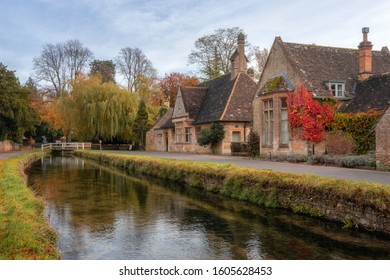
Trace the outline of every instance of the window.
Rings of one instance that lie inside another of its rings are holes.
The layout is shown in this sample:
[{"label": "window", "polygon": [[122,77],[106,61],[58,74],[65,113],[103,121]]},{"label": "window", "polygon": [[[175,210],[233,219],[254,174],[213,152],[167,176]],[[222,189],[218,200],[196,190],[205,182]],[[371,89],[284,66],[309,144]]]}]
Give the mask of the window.
[{"label": "window", "polygon": [[232,142],[241,142],[241,133],[239,132],[232,132]]},{"label": "window", "polygon": [[273,113],[273,100],[268,100],[264,101],[264,129],[263,133],[264,143],[266,145],[272,145],[273,141],[273,134],[274,130],[273,125],[274,118]]},{"label": "window", "polygon": [[184,142],[188,143],[192,143],[192,128],[190,127],[186,127],[185,130],[185,139],[186,141]]},{"label": "window", "polygon": [[345,82],[329,81],[328,84],[328,86],[331,92],[334,97],[345,97]]},{"label": "window", "polygon": [[280,123],[281,121],[280,128],[280,144],[283,145],[288,145],[289,141],[288,128],[288,119],[287,102],[286,98],[283,98],[279,101],[281,101],[281,108]]},{"label": "window", "polygon": [[[201,127],[199,126],[197,126],[195,130],[196,135],[196,139],[198,139],[201,131]],[[198,143],[198,140],[197,141]]]},{"label": "window", "polygon": [[176,143],[182,143],[183,141],[183,123],[176,123],[175,125],[175,129]]}]

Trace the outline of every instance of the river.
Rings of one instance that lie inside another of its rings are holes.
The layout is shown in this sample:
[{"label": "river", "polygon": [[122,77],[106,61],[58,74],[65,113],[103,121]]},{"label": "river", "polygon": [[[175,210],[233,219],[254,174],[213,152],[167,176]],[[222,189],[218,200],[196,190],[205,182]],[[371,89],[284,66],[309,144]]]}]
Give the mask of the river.
[{"label": "river", "polygon": [[390,259],[390,238],[368,232],[351,232],[341,229],[341,225],[309,217],[297,215],[284,210],[264,209],[194,189],[187,189],[177,185],[150,178],[136,176],[86,160],[72,157],[44,157],[31,165],[26,171],[29,186],[46,202],[45,214],[50,223],[59,233],[59,246],[63,259],[79,260],[160,259],[170,260],[251,259]]}]

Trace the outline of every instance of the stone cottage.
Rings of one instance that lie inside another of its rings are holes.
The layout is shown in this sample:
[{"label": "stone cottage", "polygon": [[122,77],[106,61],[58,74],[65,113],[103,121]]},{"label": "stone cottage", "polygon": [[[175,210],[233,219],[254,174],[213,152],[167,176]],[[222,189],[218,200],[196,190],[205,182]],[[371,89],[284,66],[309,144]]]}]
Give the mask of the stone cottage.
[{"label": "stone cottage", "polygon": [[257,85],[253,79],[253,71],[247,69],[247,58],[245,55],[245,39],[243,33],[238,36],[238,45],[237,49],[231,57],[231,73],[222,76],[200,84],[194,87],[179,87],[174,107],[163,116],[147,134],[147,150],[177,152],[202,153],[211,153],[211,148],[199,146],[197,140],[199,134],[202,128],[207,128],[214,122],[220,122],[224,127],[225,137],[215,149],[215,152],[219,154],[231,154],[231,142],[245,142],[252,124],[252,101]]},{"label": "stone cottage", "polygon": [[[331,96],[338,100],[340,105],[339,109],[344,111],[357,112],[355,100],[360,100],[363,95],[366,101],[363,111],[367,110],[372,107],[386,111],[387,97],[379,93],[374,97],[369,89],[373,83],[373,78],[384,73],[390,72],[390,53],[386,46],[380,51],[372,51],[372,44],[368,40],[368,28],[363,28],[363,40],[357,49],[352,49],[283,42],[280,37],[276,37],[272,47],[263,72],[260,78],[253,102],[253,128],[260,134],[260,154],[268,153],[279,155],[302,154],[307,155],[308,150],[307,143],[292,136],[288,125],[287,100],[288,91],[293,91],[298,84],[303,83],[313,95],[313,97],[319,99]],[[321,154],[326,150],[323,142],[316,145],[316,153]],[[382,131],[378,124],[377,133],[387,134]],[[381,99],[380,106],[376,106],[377,99]],[[384,76],[379,76],[384,82]],[[388,88],[382,84],[383,89]]]}]

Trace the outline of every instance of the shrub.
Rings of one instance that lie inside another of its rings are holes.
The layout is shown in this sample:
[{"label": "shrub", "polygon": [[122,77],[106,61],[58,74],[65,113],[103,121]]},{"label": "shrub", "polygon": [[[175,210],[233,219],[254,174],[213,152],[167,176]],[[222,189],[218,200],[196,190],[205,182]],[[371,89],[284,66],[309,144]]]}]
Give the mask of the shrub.
[{"label": "shrub", "polygon": [[233,156],[236,155],[247,155],[248,150],[247,146],[249,146],[245,143],[237,142],[232,142],[230,146],[231,146],[231,152]]},{"label": "shrub", "polygon": [[258,133],[254,131],[251,128],[251,130],[248,137],[248,152],[251,157],[254,158],[258,157],[260,153],[260,139]]},{"label": "shrub", "polygon": [[355,144],[352,136],[349,134],[345,132],[341,131],[332,131],[328,133],[326,140],[326,151],[331,154],[342,155],[350,154],[355,148]]},{"label": "shrub", "polygon": [[375,158],[371,155],[362,155],[358,156],[349,156],[341,157],[337,162],[340,166],[349,168],[364,167],[375,167]]},{"label": "shrub", "polygon": [[225,132],[222,124],[216,123],[212,123],[210,128],[201,129],[200,134],[198,140],[199,145],[204,146],[208,146],[209,144],[211,148],[214,155],[214,149],[217,144],[225,137]]}]

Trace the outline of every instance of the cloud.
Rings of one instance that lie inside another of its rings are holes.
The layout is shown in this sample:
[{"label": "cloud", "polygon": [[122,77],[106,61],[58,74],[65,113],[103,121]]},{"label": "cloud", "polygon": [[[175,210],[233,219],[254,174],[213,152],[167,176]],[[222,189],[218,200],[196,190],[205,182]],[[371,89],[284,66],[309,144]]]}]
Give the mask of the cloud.
[{"label": "cloud", "polygon": [[0,61],[21,75],[21,80],[27,80],[27,73],[32,73],[32,58],[39,56],[44,44],[63,42],[69,39],[78,39],[94,53],[96,59],[114,59],[123,47],[140,48],[151,61],[161,75],[172,72],[186,72],[195,68],[187,65],[187,58],[194,46],[194,42],[203,35],[211,34],[217,29],[237,26],[243,29],[252,45],[269,48],[276,36],[281,36],[284,41],[355,48],[361,40],[361,28],[368,25],[371,30],[369,37],[377,49],[387,44],[390,37],[390,29],[388,29],[390,2],[373,0],[368,5],[364,0],[330,1],[315,2],[307,0],[288,1],[284,0],[270,1],[260,0],[237,1],[229,0],[222,1],[212,0],[168,0],[164,1],[116,0],[70,0],[66,1],[48,0],[37,0],[25,1],[3,0],[0,15],[4,24],[0,25]]}]

